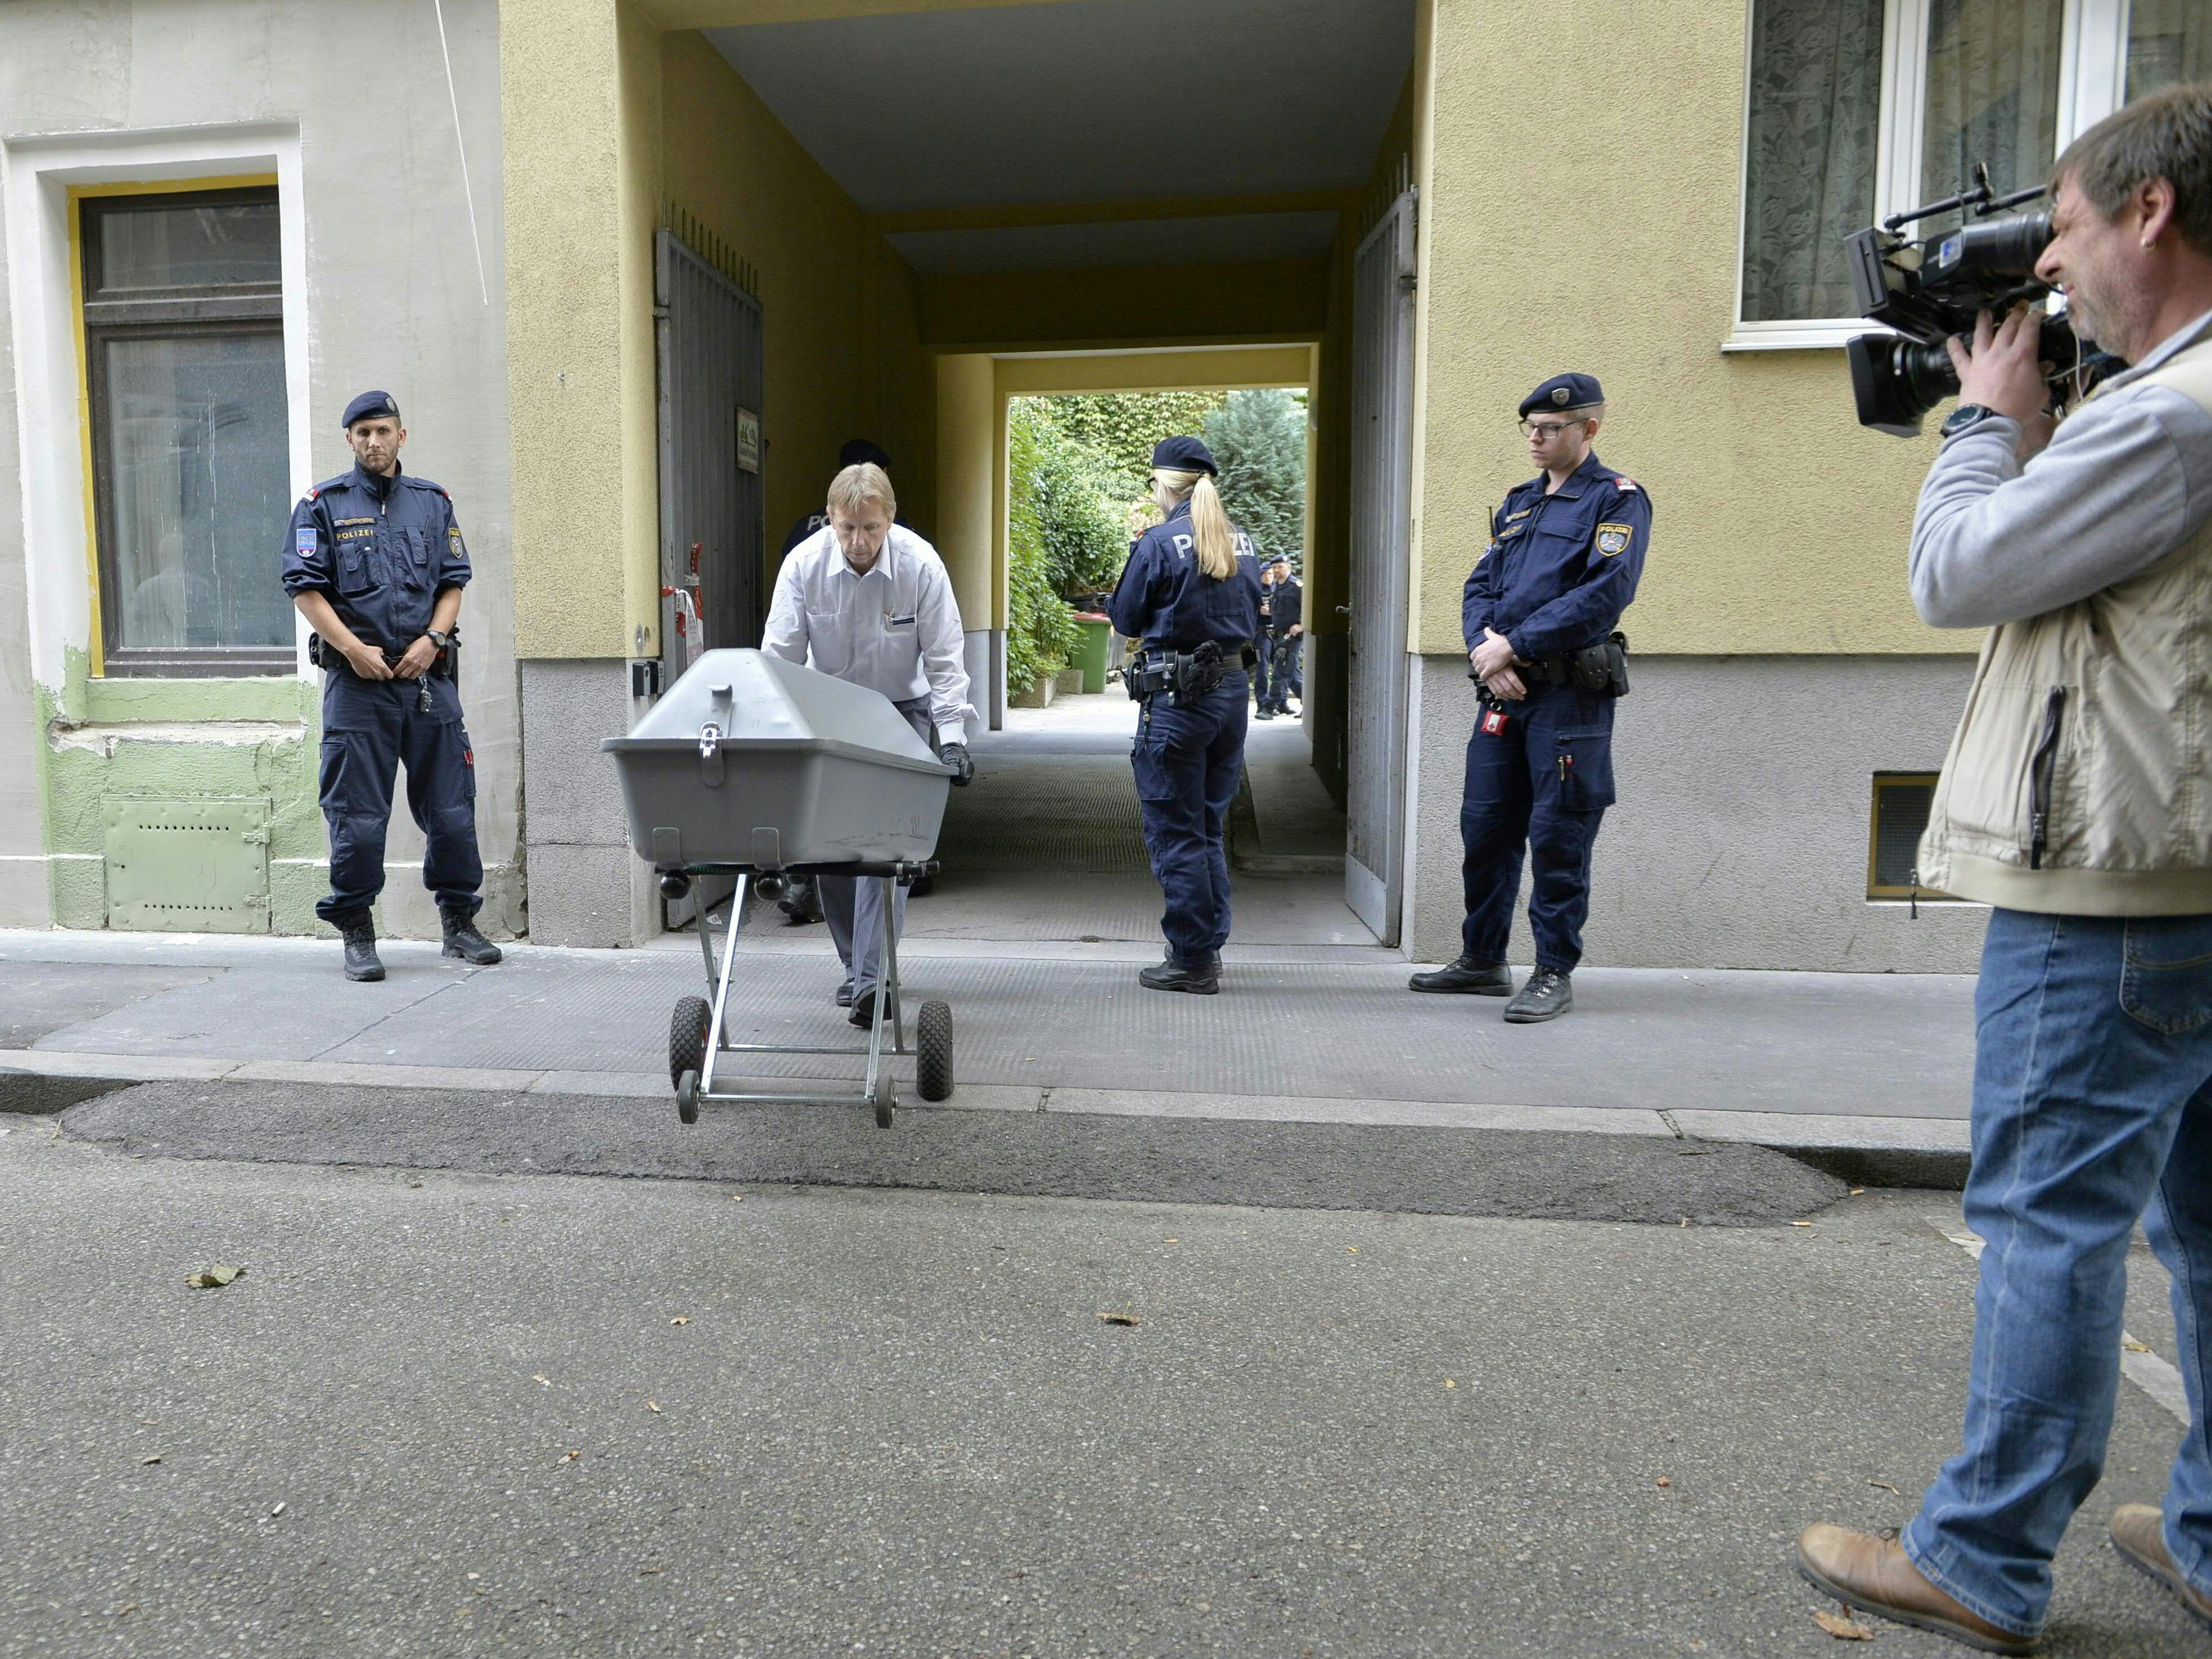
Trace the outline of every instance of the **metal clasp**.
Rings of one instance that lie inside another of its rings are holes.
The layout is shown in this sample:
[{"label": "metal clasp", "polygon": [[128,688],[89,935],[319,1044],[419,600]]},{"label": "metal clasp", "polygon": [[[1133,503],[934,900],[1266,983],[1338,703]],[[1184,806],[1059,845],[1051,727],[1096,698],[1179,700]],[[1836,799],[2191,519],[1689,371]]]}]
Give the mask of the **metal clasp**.
[{"label": "metal clasp", "polygon": [[710,721],[702,726],[699,738],[699,750],[702,783],[708,787],[719,787],[724,781],[725,770],[720,748],[722,728],[717,722]]}]

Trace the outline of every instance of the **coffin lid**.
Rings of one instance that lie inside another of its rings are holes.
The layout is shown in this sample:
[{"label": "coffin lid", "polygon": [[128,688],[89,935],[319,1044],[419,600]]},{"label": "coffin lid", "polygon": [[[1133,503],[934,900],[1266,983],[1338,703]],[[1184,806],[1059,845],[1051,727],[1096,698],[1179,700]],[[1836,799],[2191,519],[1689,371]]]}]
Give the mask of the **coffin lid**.
[{"label": "coffin lid", "polygon": [[625,737],[603,738],[601,750],[615,753],[697,750],[702,727],[710,721],[720,726],[723,751],[798,750],[836,754],[900,769],[941,773],[945,769],[928,745],[886,696],[753,648],[707,651],[678,678]]}]

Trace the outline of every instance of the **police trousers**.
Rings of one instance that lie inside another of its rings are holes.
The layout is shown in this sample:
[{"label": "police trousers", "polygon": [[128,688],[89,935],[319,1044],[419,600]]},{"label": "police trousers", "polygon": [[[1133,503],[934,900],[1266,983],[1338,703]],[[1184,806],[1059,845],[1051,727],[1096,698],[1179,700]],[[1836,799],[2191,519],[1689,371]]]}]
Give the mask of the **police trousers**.
[{"label": "police trousers", "polygon": [[[473,916],[481,906],[482,869],[474,818],[476,791],[472,748],[463,722],[457,684],[450,679],[368,681],[339,667],[328,672],[324,692],[319,794],[329,839],[331,891],[316,907],[318,917],[336,926],[368,912],[384,886],[386,840],[398,767],[405,766],[409,808],[427,841],[422,878],[442,910]],[[430,690],[429,711],[421,708],[422,688]]]},{"label": "police trousers", "polygon": [[1218,685],[1194,708],[1177,708],[1164,691],[1149,697],[1141,714],[1131,757],[1142,826],[1152,868],[1166,900],[1162,927],[1170,959],[1182,967],[1200,967],[1227,941],[1231,929],[1231,891],[1225,848],[1227,815],[1240,785],[1249,715],[1246,675],[1240,670],[1225,673]]},{"label": "police trousers", "polygon": [[[817,878],[817,892],[823,915],[845,971],[845,982],[856,999],[873,993],[877,987],[884,926],[890,925],[895,940],[902,929],[908,890],[894,884],[890,915],[886,918],[883,884],[879,878],[823,875]],[[894,704],[925,740],[932,739],[927,697]]]},{"label": "police trousers", "polygon": [[1528,910],[1538,967],[1571,972],[1582,957],[1582,928],[1587,917],[1591,850],[1605,807],[1615,799],[1611,744],[1614,699],[1565,685],[1534,688],[1524,702],[1483,710],[1468,743],[1461,822],[1463,847],[1463,955],[1483,963],[1505,961],[1525,851],[1533,872]]}]

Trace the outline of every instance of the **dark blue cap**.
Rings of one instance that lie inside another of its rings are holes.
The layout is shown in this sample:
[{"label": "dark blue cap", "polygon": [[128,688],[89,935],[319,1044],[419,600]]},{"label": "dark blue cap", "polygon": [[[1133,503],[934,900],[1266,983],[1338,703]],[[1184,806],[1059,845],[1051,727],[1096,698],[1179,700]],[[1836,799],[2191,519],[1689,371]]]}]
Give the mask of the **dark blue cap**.
[{"label": "dark blue cap", "polygon": [[356,397],[345,408],[341,427],[348,429],[357,422],[366,419],[385,417],[398,420],[400,412],[390,394],[383,391],[370,391]]},{"label": "dark blue cap", "polygon": [[1200,439],[1192,436],[1170,436],[1156,445],[1152,459],[1152,466],[1157,470],[1203,472],[1210,476],[1218,476],[1218,467],[1206,446]]},{"label": "dark blue cap", "polygon": [[839,456],[840,468],[871,463],[887,473],[890,470],[891,459],[888,453],[872,441],[863,438],[856,438],[848,441],[842,448]]},{"label": "dark blue cap", "polygon": [[1603,404],[1602,388],[1595,377],[1580,373],[1566,373],[1551,378],[1536,387],[1519,405],[1518,414],[1524,417],[1537,412],[1558,412]]}]

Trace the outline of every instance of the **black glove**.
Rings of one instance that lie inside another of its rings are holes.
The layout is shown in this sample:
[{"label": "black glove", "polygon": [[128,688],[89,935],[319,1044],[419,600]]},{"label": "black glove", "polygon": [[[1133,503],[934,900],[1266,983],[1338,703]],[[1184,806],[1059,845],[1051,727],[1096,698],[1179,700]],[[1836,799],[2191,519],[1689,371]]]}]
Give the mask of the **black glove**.
[{"label": "black glove", "polygon": [[953,773],[952,787],[965,787],[971,783],[975,775],[974,763],[965,745],[958,743],[945,744],[939,751],[939,761]]}]

